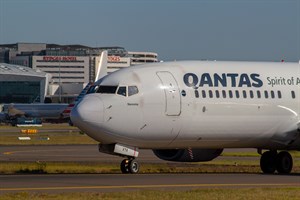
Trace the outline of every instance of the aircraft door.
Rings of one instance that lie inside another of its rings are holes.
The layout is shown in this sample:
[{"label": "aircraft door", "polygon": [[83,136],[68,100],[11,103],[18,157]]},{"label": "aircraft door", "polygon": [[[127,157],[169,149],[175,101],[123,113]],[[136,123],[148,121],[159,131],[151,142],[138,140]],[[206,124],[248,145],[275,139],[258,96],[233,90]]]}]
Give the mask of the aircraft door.
[{"label": "aircraft door", "polygon": [[166,99],[165,108],[165,112],[167,116],[179,116],[181,112],[181,98],[179,88],[177,82],[174,77],[171,73],[166,71],[161,71],[163,72],[157,72],[157,76],[158,76],[163,86],[164,91]]}]

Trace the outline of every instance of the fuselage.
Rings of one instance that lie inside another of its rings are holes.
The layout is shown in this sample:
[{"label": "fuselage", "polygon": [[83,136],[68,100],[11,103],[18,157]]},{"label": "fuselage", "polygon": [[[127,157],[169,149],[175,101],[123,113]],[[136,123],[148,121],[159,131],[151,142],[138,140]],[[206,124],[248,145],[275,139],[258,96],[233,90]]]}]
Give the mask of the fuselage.
[{"label": "fuselage", "polygon": [[94,93],[86,95],[83,99],[71,112],[71,118],[74,124],[93,138],[104,144],[112,144],[119,143],[141,148],[161,149],[182,148],[249,148],[284,149],[300,149],[299,129],[300,116],[300,68],[298,63],[241,62],[193,61],[184,61],[152,64],[127,68],[108,75],[97,86]]}]

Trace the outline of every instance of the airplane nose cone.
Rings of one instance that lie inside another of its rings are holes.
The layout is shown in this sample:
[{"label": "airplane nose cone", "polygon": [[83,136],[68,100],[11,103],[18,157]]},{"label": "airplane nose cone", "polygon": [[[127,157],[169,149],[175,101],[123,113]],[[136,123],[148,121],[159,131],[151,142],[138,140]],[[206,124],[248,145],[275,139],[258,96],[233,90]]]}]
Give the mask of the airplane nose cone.
[{"label": "airplane nose cone", "polygon": [[70,117],[71,117],[71,120],[75,126],[79,127],[83,124],[90,123],[99,123],[103,122],[103,103],[101,99],[99,97],[91,95],[86,95],[82,100],[76,107],[72,109]]}]

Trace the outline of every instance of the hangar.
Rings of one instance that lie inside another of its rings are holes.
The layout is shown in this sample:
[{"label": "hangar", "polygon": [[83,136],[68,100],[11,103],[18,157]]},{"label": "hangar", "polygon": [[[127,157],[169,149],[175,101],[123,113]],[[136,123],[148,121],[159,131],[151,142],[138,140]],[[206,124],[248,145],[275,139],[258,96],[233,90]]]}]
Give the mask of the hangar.
[{"label": "hangar", "polygon": [[51,77],[50,74],[22,66],[3,63],[0,63],[0,103],[40,103],[44,102],[45,97],[47,93],[48,84]]}]

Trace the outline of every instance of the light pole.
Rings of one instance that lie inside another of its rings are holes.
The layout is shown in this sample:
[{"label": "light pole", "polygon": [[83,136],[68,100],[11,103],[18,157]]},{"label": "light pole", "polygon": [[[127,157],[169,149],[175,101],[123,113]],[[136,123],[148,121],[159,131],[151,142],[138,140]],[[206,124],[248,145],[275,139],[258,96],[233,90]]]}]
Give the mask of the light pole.
[{"label": "light pole", "polygon": [[60,49],[58,52],[59,67],[59,103],[63,102],[62,101],[61,96],[61,90],[62,92],[61,87],[61,68],[60,63],[61,59],[60,54]]}]

